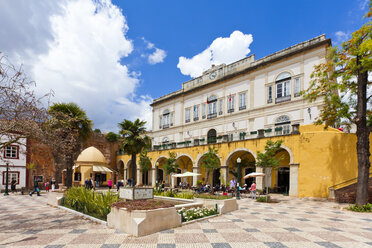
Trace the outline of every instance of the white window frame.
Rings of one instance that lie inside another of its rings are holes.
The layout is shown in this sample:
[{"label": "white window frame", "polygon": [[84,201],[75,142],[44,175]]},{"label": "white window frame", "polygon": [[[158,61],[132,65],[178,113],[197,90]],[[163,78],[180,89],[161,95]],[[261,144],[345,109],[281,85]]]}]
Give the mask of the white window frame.
[{"label": "white window frame", "polygon": [[194,105],[193,111],[194,110],[193,112],[194,120],[195,121],[199,119],[199,105]]},{"label": "white window frame", "polygon": [[227,105],[228,107],[228,113],[234,112],[235,102],[235,95],[231,95],[231,102],[229,99],[230,95],[227,99],[228,103]]},{"label": "white window frame", "polygon": [[240,93],[239,96],[239,110],[247,109],[246,108],[246,92],[242,92],[244,93]]},{"label": "white window frame", "polygon": [[187,123],[191,121],[191,113],[190,108],[187,108],[185,111],[185,122]]},{"label": "white window frame", "polygon": [[223,113],[223,99],[219,99],[219,115],[222,115]]},{"label": "white window frame", "polygon": [[273,94],[272,95],[273,91],[273,86],[271,85],[269,86],[268,87],[267,94],[268,98],[267,101],[268,103],[272,103],[273,97],[272,98]]},{"label": "white window frame", "polygon": [[300,96],[301,86],[301,82],[300,77],[298,77],[294,79],[294,97],[296,97]]},{"label": "white window frame", "polygon": [[9,159],[18,159],[19,149],[19,147],[14,145],[10,145],[5,147],[4,158]]}]

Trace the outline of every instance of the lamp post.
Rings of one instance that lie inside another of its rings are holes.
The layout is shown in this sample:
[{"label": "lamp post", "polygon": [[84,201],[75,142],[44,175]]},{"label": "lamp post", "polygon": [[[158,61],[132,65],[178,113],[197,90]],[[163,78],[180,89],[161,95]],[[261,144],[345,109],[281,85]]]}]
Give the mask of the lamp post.
[{"label": "lamp post", "polygon": [[4,196],[9,195],[8,192],[8,184],[9,170],[9,164],[10,163],[6,162],[6,178],[5,191]]},{"label": "lamp post", "polygon": [[156,162],[156,191],[158,191],[159,182],[158,177],[158,170],[159,162]]},{"label": "lamp post", "polygon": [[240,200],[240,192],[239,188],[240,178],[240,173],[241,159],[239,156],[237,159],[238,172],[237,170],[237,191],[236,196],[237,200]]}]

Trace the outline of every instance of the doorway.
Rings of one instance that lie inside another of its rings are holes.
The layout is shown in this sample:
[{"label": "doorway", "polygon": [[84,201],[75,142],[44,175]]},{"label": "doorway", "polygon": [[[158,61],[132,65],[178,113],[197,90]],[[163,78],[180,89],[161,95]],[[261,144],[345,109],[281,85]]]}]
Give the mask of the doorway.
[{"label": "doorway", "polygon": [[278,193],[288,194],[289,190],[289,175],[290,171],[289,167],[280,167],[278,170],[278,180],[277,184],[278,188]]}]

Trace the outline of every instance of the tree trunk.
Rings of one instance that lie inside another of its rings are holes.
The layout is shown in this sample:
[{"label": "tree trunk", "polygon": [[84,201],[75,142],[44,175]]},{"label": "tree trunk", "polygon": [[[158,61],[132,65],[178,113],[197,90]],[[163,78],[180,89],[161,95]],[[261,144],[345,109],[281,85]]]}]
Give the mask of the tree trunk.
[{"label": "tree trunk", "polygon": [[132,186],[135,187],[136,183],[136,155],[134,152],[131,156],[132,170]]},{"label": "tree trunk", "polygon": [[209,184],[209,180],[210,170],[209,168],[207,171],[207,176],[205,184]]},{"label": "tree trunk", "polygon": [[[367,90],[368,72],[358,72],[357,83],[358,87],[357,98],[357,110],[356,123],[357,129],[356,133],[357,137],[357,148],[358,170],[358,176],[356,198],[356,205],[361,206],[367,204],[368,200],[368,187],[369,173],[370,163],[369,159],[370,155],[369,146],[369,130],[367,126],[366,118],[367,100],[366,96],[367,94]],[[357,58],[357,65],[359,65],[359,58]]]}]

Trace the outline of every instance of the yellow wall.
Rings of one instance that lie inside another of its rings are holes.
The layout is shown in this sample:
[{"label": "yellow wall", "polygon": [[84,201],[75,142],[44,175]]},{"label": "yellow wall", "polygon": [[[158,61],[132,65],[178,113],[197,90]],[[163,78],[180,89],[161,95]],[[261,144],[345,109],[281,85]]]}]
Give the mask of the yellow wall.
[{"label": "yellow wall", "polygon": [[[80,185],[84,185],[85,184],[85,180],[90,178],[90,175],[93,171],[93,165],[80,165],[79,167],[73,170],[73,180],[74,178],[74,173],[76,172],[80,172],[81,174],[81,180],[79,183]],[[110,179],[112,179],[112,173],[108,172],[106,174],[106,181],[101,184],[100,186],[107,186],[107,181]],[[93,179],[94,181],[94,178]]]},{"label": "yellow wall", "polygon": [[[240,149],[249,149],[255,154],[259,151],[263,151],[267,140],[270,139],[274,141],[281,139],[284,147],[288,150],[287,157],[282,161],[281,166],[290,166],[287,164],[299,164],[298,175],[298,197],[328,197],[328,187],[357,177],[356,134],[347,134],[332,128],[324,130],[323,126],[306,125],[300,127],[301,134],[293,135],[280,136],[268,138],[252,139],[212,145],[219,150],[218,151],[222,166],[226,166],[225,162],[229,154],[235,150]],[[208,145],[202,145],[200,146],[149,152],[148,155],[152,160],[153,165],[155,168],[155,163],[160,156],[164,156],[168,157],[168,152],[172,151],[178,154],[188,154],[193,160],[195,168],[197,166],[202,154],[208,151]],[[117,161],[122,160],[125,166],[130,159],[129,155],[121,155],[117,157]],[[272,174],[272,185],[274,186],[276,182],[275,170]],[[201,170],[202,174],[201,178],[205,178],[205,172]]]}]

